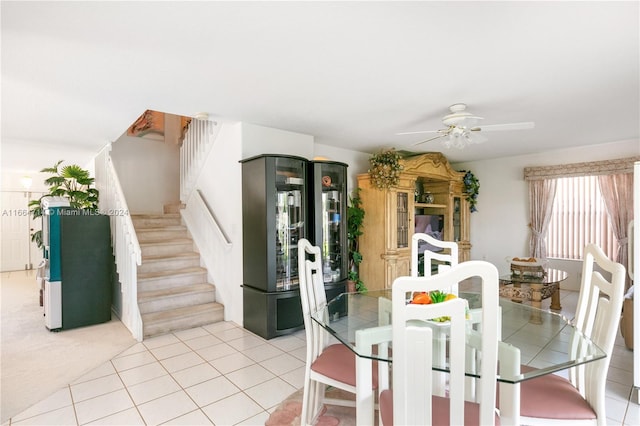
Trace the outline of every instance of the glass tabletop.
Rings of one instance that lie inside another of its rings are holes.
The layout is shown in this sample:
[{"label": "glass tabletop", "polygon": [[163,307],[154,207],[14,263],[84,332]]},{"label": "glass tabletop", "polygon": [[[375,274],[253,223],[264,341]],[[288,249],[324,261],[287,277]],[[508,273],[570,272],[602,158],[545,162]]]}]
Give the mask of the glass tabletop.
[{"label": "glass tabletop", "polygon": [[568,275],[567,271],[552,268],[548,268],[543,271],[545,273],[540,275],[534,274],[530,275],[526,274],[518,274],[512,273],[500,276],[501,283],[505,281],[510,282],[522,283],[545,284],[553,284],[558,283],[567,279]]},{"label": "glass tabletop", "polygon": [[[559,314],[500,298],[502,344],[518,353],[519,363],[535,367],[518,372],[500,372],[498,380],[503,382],[514,383],[551,373],[603,358],[607,355],[588,338],[580,332],[564,317]],[[344,293],[329,302],[323,309],[312,313],[312,319],[319,324],[340,342],[350,348],[356,355],[382,361],[392,361],[392,351],[382,351],[369,355],[371,351],[356,347],[356,334],[361,332],[391,327],[391,289],[361,293]],[[470,312],[478,312],[482,305],[480,293],[462,292],[458,295],[468,301]],[[434,361],[433,370],[448,372],[447,361]],[[441,331],[439,335],[446,336],[447,323],[433,323],[427,324]],[[472,370],[468,370],[468,375],[475,376]],[[531,321],[534,316],[537,320]]]}]

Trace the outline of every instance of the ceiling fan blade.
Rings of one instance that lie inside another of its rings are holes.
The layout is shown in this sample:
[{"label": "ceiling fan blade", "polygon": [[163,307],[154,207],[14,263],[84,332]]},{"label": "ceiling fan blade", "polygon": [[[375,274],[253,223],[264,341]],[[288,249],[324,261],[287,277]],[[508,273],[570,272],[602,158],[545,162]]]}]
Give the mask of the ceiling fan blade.
[{"label": "ceiling fan blade", "polygon": [[470,130],[474,131],[497,131],[520,130],[531,129],[535,127],[535,122],[521,122],[519,123],[498,124],[490,125],[484,125],[475,127]]},{"label": "ceiling fan blade", "polygon": [[475,144],[479,144],[487,141],[488,139],[487,137],[479,133],[469,133],[470,143]]},{"label": "ceiling fan blade", "polygon": [[411,145],[415,146],[418,145],[434,140],[441,138],[447,135],[445,134],[440,134],[440,135],[424,140],[417,142]]},{"label": "ceiling fan blade", "polygon": [[443,131],[441,130],[426,130],[424,131],[420,131],[406,132],[396,133],[396,135],[407,135],[416,134],[433,133],[437,133]]}]

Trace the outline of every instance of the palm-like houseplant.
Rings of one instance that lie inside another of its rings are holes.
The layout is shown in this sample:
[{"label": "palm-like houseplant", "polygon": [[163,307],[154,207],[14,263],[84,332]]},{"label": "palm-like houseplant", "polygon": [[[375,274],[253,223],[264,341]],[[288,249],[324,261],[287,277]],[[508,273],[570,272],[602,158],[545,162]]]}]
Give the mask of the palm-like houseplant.
[{"label": "palm-like houseplant", "polygon": [[347,208],[347,230],[348,248],[349,264],[348,281],[352,281],[355,285],[355,290],[359,292],[365,292],[367,289],[359,275],[359,266],[362,261],[362,255],[359,251],[358,237],[363,234],[362,228],[365,212],[362,206],[362,201],[359,195],[359,188],[356,188],[349,198],[349,205]]},{"label": "palm-like houseplant", "polygon": [[[55,196],[64,197],[68,199],[71,208],[98,211],[99,191],[95,188],[91,186],[94,184],[94,178],[90,177],[90,172],[74,164],[61,167],[63,160],[60,160],[52,167],[42,169],[41,173],[49,173],[53,175],[43,182],[49,187],[49,192],[42,197]],[[43,214],[41,205],[42,196],[40,199],[29,201],[29,208],[33,219],[40,218]],[[31,236],[31,240],[35,242],[39,248],[43,248],[42,231],[35,231]]]}]

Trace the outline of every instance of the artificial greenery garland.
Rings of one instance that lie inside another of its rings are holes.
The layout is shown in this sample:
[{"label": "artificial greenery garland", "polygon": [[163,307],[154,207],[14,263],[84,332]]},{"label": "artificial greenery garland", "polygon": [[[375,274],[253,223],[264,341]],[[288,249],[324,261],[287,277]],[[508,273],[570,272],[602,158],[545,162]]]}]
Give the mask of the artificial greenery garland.
[{"label": "artificial greenery garland", "polygon": [[480,184],[479,180],[475,176],[471,171],[462,170],[461,172],[465,172],[465,175],[463,179],[463,182],[465,186],[465,191],[467,195],[466,199],[469,203],[470,208],[470,212],[474,212],[478,211],[476,207],[477,200],[479,192]]},{"label": "artificial greenery garland", "polygon": [[404,168],[400,161],[402,156],[392,148],[384,150],[372,155],[369,160],[370,164],[370,167],[368,171],[372,184],[379,189],[384,189],[396,186],[399,180],[400,174]]}]

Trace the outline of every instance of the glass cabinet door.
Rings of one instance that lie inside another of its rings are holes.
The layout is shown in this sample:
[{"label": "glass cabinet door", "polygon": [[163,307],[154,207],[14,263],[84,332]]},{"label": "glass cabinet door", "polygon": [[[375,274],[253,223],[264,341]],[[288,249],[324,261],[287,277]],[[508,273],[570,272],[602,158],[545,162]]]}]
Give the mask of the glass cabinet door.
[{"label": "glass cabinet door", "polygon": [[276,172],[275,213],[276,231],[275,235],[276,259],[276,291],[289,290],[298,284],[298,267],[297,244],[299,239],[305,236],[306,199],[304,190],[305,176],[305,169],[304,162],[296,159],[283,157],[276,159],[275,168]]},{"label": "glass cabinet door", "polygon": [[397,210],[396,214],[397,220],[397,248],[405,248],[409,246],[409,192],[397,192]]},{"label": "glass cabinet door", "polygon": [[452,216],[453,226],[453,241],[458,242],[462,239],[461,224],[461,197],[453,197],[453,212]]},{"label": "glass cabinet door", "polygon": [[348,258],[346,252],[348,245],[346,237],[346,164],[327,161],[313,161],[310,186],[312,188],[313,204],[314,229],[313,236],[314,244],[320,247],[322,256],[323,274],[324,284],[337,283],[346,279]]}]

